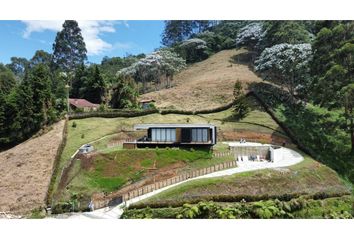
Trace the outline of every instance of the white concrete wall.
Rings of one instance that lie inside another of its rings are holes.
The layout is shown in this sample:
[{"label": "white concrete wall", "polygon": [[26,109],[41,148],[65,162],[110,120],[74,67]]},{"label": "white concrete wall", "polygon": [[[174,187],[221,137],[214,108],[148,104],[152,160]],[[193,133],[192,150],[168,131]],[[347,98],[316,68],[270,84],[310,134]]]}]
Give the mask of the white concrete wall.
[{"label": "white concrete wall", "polygon": [[284,155],[283,148],[276,148],[270,147],[270,157],[272,162],[279,162],[283,160],[284,159]]}]

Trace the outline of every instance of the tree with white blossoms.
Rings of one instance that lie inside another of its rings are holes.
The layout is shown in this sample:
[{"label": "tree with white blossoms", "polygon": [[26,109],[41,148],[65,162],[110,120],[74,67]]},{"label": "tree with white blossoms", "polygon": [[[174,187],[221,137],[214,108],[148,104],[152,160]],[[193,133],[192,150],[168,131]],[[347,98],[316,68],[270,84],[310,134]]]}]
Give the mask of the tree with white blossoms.
[{"label": "tree with white blossoms", "polygon": [[256,50],[265,34],[265,32],[263,29],[263,24],[261,23],[251,23],[240,29],[239,33],[237,34],[236,41],[236,45],[237,47],[241,47],[243,46],[251,50]]},{"label": "tree with white blossoms", "polygon": [[118,76],[130,76],[134,78],[138,82],[142,82],[143,86],[143,92],[146,92],[147,84],[149,82],[155,82],[155,87],[161,84],[161,79],[167,79],[167,87],[169,87],[174,75],[175,74],[187,66],[186,65],[185,60],[177,55],[177,54],[167,49],[162,49],[152,53],[141,59],[137,62],[133,64],[129,67],[123,69],[118,72]]},{"label": "tree with white blossoms", "polygon": [[266,49],[262,52],[260,56],[255,62],[255,71],[260,72],[263,77],[279,84],[287,89],[293,98],[300,90],[304,90],[308,84],[309,74],[309,63],[312,58],[312,50],[310,44],[278,44]]},{"label": "tree with white blossoms", "polygon": [[181,44],[176,47],[176,51],[185,59],[187,63],[192,63],[200,61],[206,59],[208,56],[207,51],[206,53],[207,48],[207,44],[204,40],[197,38],[192,38],[182,42]]}]

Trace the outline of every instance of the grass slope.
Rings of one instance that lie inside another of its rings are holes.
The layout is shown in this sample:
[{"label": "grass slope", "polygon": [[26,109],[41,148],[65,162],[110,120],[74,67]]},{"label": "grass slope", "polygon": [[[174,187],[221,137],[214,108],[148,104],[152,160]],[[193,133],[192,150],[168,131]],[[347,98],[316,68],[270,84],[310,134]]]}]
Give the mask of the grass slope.
[{"label": "grass slope", "polygon": [[[208,123],[215,124],[218,128],[218,141],[229,140],[233,140],[241,138],[253,138],[261,142],[270,142],[273,140],[286,139],[285,134],[266,112],[258,106],[254,98],[249,97],[249,102],[251,106],[251,111],[248,116],[240,121],[236,121],[232,119],[232,113],[231,109],[216,113],[196,115],[168,114],[167,115],[153,114],[145,116],[129,118],[89,118],[78,120],[70,120],[68,126],[68,134],[67,143],[62,154],[59,169],[59,173],[70,157],[82,144],[96,140],[92,145],[103,154],[108,154],[116,152],[120,147],[107,148],[108,143],[129,138],[135,138],[140,134],[145,134],[132,131],[134,124],[141,123],[151,123],[155,122],[164,123]],[[73,180],[75,184],[77,191],[82,192],[86,187],[86,183],[91,179],[82,173]],[[219,144],[214,148],[219,151],[226,151],[225,144]],[[111,187],[113,188],[120,185],[123,181],[115,178],[115,182]],[[201,168],[205,166],[199,161],[193,163],[195,168]],[[58,189],[59,176],[56,177],[55,189]],[[75,163],[75,169],[80,169],[79,163]],[[76,128],[72,127],[73,122],[76,122]],[[214,163],[205,161],[205,165]],[[220,159],[224,161],[229,159]]]},{"label": "grass slope", "polygon": [[336,173],[336,172],[306,156],[304,161],[298,164],[285,169],[269,169],[237,174],[230,176],[197,180],[183,184],[167,190],[161,193],[135,204],[141,206],[167,206],[170,204],[177,205],[181,205],[186,202],[196,202],[204,200],[226,201],[235,201],[244,198],[253,199],[273,197],[281,197],[289,195],[335,195],[350,194],[350,187],[346,186]]},{"label": "grass slope", "polygon": [[232,101],[233,95],[233,87],[236,80],[242,81],[247,88],[247,83],[263,81],[255,75],[245,64],[240,64],[235,61],[239,55],[243,55],[247,51],[242,49],[238,50],[233,49],[231,50],[224,50],[217,53],[205,60],[191,65],[185,70],[175,76],[174,79],[175,87],[145,94],[140,97],[143,98],[152,98],[156,100],[156,106],[160,108],[173,108],[185,110],[194,110],[214,108],[225,104]]},{"label": "grass slope", "polygon": [[56,154],[63,138],[63,130],[65,123],[64,119],[52,126],[52,130],[38,137],[32,138],[6,151],[0,153],[0,164],[1,168],[0,173],[0,212],[10,212],[16,214],[25,214],[30,212],[31,210],[44,207],[47,193],[51,178],[53,166],[55,161]]}]

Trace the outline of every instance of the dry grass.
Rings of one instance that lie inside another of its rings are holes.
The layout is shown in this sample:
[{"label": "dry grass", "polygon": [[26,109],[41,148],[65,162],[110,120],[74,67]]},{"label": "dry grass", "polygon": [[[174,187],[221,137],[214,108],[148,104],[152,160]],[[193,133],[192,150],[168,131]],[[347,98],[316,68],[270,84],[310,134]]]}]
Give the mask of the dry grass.
[{"label": "dry grass", "polygon": [[0,211],[10,212],[17,214],[25,214],[36,208],[44,206],[47,191],[51,180],[52,170],[58,148],[62,140],[63,136],[64,120],[53,125],[53,129],[47,133],[18,145],[11,149],[0,153],[0,164],[1,168],[0,175]]},{"label": "dry grass", "polygon": [[173,108],[185,110],[194,110],[215,108],[230,102],[233,97],[233,86],[236,80],[242,81],[247,88],[247,83],[263,81],[249,69],[247,65],[241,64],[236,64],[233,58],[237,55],[245,53],[245,50],[234,50],[225,50],[217,53],[204,61],[190,65],[187,69],[176,75],[174,79],[176,86],[172,88],[149,93],[142,95],[141,98],[151,98],[155,99],[157,108]]}]

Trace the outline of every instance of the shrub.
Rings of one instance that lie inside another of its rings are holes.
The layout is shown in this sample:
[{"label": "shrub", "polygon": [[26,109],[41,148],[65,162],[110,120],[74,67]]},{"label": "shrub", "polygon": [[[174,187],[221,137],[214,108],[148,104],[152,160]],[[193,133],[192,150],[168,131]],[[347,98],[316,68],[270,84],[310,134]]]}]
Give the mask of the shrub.
[{"label": "shrub", "polygon": [[75,128],[77,127],[77,123],[75,121],[72,123],[72,127]]}]

